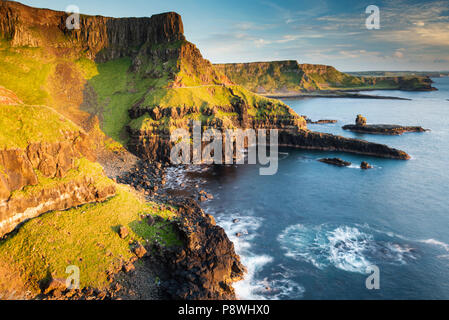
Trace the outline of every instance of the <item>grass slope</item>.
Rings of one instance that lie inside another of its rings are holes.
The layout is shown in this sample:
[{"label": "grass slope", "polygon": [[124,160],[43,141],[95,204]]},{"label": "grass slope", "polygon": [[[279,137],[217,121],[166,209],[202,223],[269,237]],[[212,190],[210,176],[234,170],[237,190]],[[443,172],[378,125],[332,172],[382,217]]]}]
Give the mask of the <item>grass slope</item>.
[{"label": "grass slope", "polygon": [[[21,283],[29,290],[36,294],[40,292],[40,284],[51,277],[64,279],[68,276],[64,273],[68,265],[75,265],[79,267],[81,272],[81,287],[92,287],[102,289],[108,286],[107,271],[113,272],[120,267],[122,262],[130,259],[133,255],[130,249],[130,242],[137,241],[143,243],[147,240],[151,242],[157,239],[166,245],[176,245],[180,244],[171,226],[165,220],[174,218],[174,213],[169,210],[161,210],[155,203],[146,203],[125,186],[119,186],[117,195],[104,203],[96,204],[90,204],[64,211],[56,211],[45,214],[24,224],[16,234],[11,235],[4,240],[0,242],[0,260],[7,264],[10,270],[14,270],[14,274],[3,274],[0,278],[0,289],[10,287],[4,281],[8,279]],[[149,214],[164,218],[164,222],[159,222],[151,227],[142,220],[141,216]],[[130,232],[129,236],[125,239],[120,238],[117,233],[119,225],[127,226]]]}]

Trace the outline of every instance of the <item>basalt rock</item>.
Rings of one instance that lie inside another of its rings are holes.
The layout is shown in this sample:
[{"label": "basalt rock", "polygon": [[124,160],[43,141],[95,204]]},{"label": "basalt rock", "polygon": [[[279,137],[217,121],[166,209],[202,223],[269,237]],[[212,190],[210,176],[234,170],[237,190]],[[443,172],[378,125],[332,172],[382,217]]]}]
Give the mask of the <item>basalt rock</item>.
[{"label": "basalt rock", "polygon": [[343,126],[343,129],[355,132],[365,133],[370,134],[393,135],[401,135],[407,132],[424,132],[429,131],[421,127],[417,126],[404,126],[398,125],[378,124],[374,124],[368,125],[365,117],[358,115],[356,121],[355,125],[347,125]]},{"label": "basalt rock", "polygon": [[374,168],[369,164],[370,163],[364,161],[364,162],[361,163],[361,169],[366,170]]},{"label": "basalt rock", "polygon": [[371,134],[392,135],[401,135],[408,132],[425,132],[429,130],[423,128],[419,126],[403,126],[399,125],[377,124],[367,125],[362,126],[354,125],[347,125],[343,127],[343,129],[355,132]]},{"label": "basalt rock", "polygon": [[358,115],[356,119],[356,125],[359,126],[365,126],[367,123],[367,119],[361,115]]},{"label": "basalt rock", "polygon": [[173,225],[183,243],[181,247],[170,249],[164,248],[158,245],[154,247],[152,256],[156,263],[162,262],[160,269],[166,271],[162,284],[163,289],[170,298],[180,300],[224,300],[235,299],[235,293],[231,283],[242,279],[245,269],[235,252],[233,243],[229,240],[224,230],[220,227],[215,225],[213,219],[204,213],[197,203],[192,200],[186,200],[179,205],[179,212],[180,217]]},{"label": "basalt rock", "polygon": [[339,158],[325,158],[323,159],[319,159],[318,161],[328,164],[337,166],[342,167],[347,167],[351,165],[353,163],[345,161]]},{"label": "basalt rock", "polygon": [[181,18],[178,14],[171,12],[155,15],[150,18],[116,18],[82,15],[80,17],[80,28],[71,30],[66,27],[66,21],[69,15],[65,12],[34,8],[15,2],[1,0],[0,5],[0,36],[9,40],[12,46],[17,47],[25,46],[53,48],[54,52],[67,53],[67,48],[75,48],[80,52],[86,52],[89,58],[102,62],[127,56],[137,53],[139,48],[148,43],[157,44],[163,42],[172,42],[185,39],[183,34],[184,30]]},{"label": "basalt rock", "polygon": [[280,146],[311,150],[333,151],[340,152],[344,152],[374,156],[378,157],[405,160],[411,159],[409,155],[403,151],[392,148],[386,145],[374,143],[363,140],[347,138],[330,134],[307,131],[300,131],[296,133],[286,132],[279,132],[279,144]]}]

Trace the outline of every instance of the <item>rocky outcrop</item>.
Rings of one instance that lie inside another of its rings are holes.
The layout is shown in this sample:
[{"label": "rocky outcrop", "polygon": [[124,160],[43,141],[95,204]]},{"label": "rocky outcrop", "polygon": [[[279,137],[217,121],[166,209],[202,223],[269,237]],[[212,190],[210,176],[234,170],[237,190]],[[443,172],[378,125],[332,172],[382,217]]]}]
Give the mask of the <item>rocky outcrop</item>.
[{"label": "rocky outcrop", "polygon": [[[75,160],[82,157],[95,161],[90,145],[90,140],[84,132],[66,132],[66,140],[54,143],[43,142],[30,144],[25,150],[18,149],[0,150],[0,237],[13,230],[17,225],[26,220],[52,210],[63,210],[86,203],[102,201],[115,194],[115,188],[109,186],[102,188],[95,187],[95,181],[82,177],[66,181],[64,179],[69,171],[76,168]],[[42,185],[41,179],[59,179],[48,185]],[[24,188],[36,186],[36,190],[29,192],[21,192]]]},{"label": "rocky outcrop", "polygon": [[334,165],[340,167],[347,167],[351,165],[353,163],[345,161],[339,158],[323,158],[325,159],[320,159],[317,161],[322,162],[327,164]]},{"label": "rocky outcrop", "polygon": [[356,125],[359,126],[365,126],[367,123],[367,119],[361,115],[358,115],[356,119]]},{"label": "rocky outcrop", "polygon": [[425,132],[429,130],[423,128],[419,126],[404,126],[398,125],[378,124],[374,124],[368,125],[365,117],[358,115],[356,121],[355,125],[347,125],[343,126],[343,130],[349,130],[355,132],[371,134],[392,135],[401,135],[407,132]]},{"label": "rocky outcrop", "polygon": [[165,292],[171,299],[184,300],[224,300],[235,299],[235,294],[231,284],[242,279],[245,269],[235,252],[233,243],[228,238],[222,228],[216,225],[213,217],[205,214],[196,202],[192,200],[187,200],[179,204],[179,218],[173,224],[183,242],[183,246],[173,249],[169,249],[156,244],[153,250],[153,258],[161,267],[166,275],[161,284]]},{"label": "rocky outcrop", "polygon": [[43,213],[56,210],[64,210],[89,203],[104,201],[115,194],[115,187],[111,185],[101,188],[95,187],[95,182],[93,178],[82,178],[60,183],[53,187],[46,188],[29,194],[20,194],[0,203],[0,237],[14,230],[16,226],[25,221],[36,217]]},{"label": "rocky outcrop", "polygon": [[299,131],[298,133],[284,132],[279,132],[279,145],[282,146],[302,149],[315,150],[345,152],[393,159],[406,160],[410,159],[410,157],[406,152],[389,147],[386,145],[379,144],[357,139],[352,139],[325,133],[321,133],[309,131]]},{"label": "rocky outcrop", "polygon": [[373,168],[368,162],[364,161],[361,164],[360,168],[363,170],[368,170]]}]

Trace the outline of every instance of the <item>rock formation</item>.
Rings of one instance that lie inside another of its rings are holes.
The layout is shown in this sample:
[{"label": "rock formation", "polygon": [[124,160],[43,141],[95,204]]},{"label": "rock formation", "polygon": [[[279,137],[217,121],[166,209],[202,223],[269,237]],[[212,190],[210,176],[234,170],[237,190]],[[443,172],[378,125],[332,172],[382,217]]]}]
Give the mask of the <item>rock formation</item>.
[{"label": "rock formation", "polygon": [[421,127],[417,126],[407,126],[395,125],[379,124],[375,124],[367,125],[367,119],[361,115],[358,115],[356,120],[355,125],[347,125],[343,126],[343,130],[348,130],[356,132],[371,134],[394,135],[401,135],[407,132],[425,132],[429,130],[427,130]]},{"label": "rock formation", "polygon": [[235,299],[235,294],[231,283],[242,280],[245,270],[234,250],[234,245],[228,238],[222,228],[216,225],[213,217],[205,214],[195,201],[187,201],[179,204],[179,219],[173,223],[183,242],[183,247],[171,249],[163,248],[156,245],[154,249],[153,261],[161,266],[167,276],[163,281],[162,286],[170,298],[178,300],[224,300]]},{"label": "rock formation", "polygon": [[356,126],[360,126],[361,127],[366,126],[367,122],[367,119],[361,115],[358,115],[356,119]]},{"label": "rock formation", "polygon": [[340,167],[347,167],[351,165],[353,163],[345,161],[339,158],[325,158],[323,159],[319,159],[318,161],[328,164],[333,165]]},{"label": "rock formation", "polygon": [[361,169],[366,170],[371,169],[373,168],[368,162],[364,161],[361,163]]},{"label": "rock formation", "polygon": [[[62,120],[58,114],[45,107],[31,107],[24,105],[17,104],[12,106],[0,105],[1,125],[6,126],[12,123],[20,124],[23,128],[19,129],[0,130],[0,140],[4,142],[0,147],[0,237],[11,231],[19,224],[26,220],[52,210],[63,210],[86,203],[102,201],[115,194],[115,188],[111,185],[100,186],[96,184],[95,177],[83,172],[79,173],[79,158],[90,165],[95,159],[91,146],[90,140],[84,131],[74,126],[70,126]],[[37,125],[50,126],[54,120],[64,132],[49,132],[47,137],[45,133],[35,136],[29,135],[26,129]],[[40,112],[49,123],[34,121],[35,117],[26,115],[27,109],[32,109],[28,112]],[[16,135],[11,137],[11,132],[16,132]],[[25,142],[26,137],[31,140]]]}]

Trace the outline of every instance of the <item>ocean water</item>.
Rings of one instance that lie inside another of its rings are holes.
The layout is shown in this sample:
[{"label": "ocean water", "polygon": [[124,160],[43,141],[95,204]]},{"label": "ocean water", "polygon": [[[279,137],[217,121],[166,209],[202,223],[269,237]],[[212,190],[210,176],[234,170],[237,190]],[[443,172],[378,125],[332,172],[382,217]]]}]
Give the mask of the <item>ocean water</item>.
[{"label": "ocean water", "polygon": [[[449,299],[449,100],[449,78],[434,79],[438,92],[412,92],[380,91],[370,93],[411,98],[413,101],[345,99],[304,99],[284,100],[299,114],[309,116],[312,120],[337,119],[339,124],[321,125],[308,125],[312,130],[325,132],[382,143],[404,150],[412,156],[410,162],[331,152],[321,152],[286,149],[282,150],[278,173],[273,176],[259,176],[259,166],[252,165],[216,167],[199,174],[203,182],[203,188],[214,195],[215,199],[204,204],[204,210],[215,215],[218,224],[225,228],[248,270],[245,280],[234,285],[239,299]],[[433,131],[425,133],[409,133],[402,136],[382,136],[351,133],[340,129],[344,124],[353,123],[357,114],[362,114],[372,123],[420,125]],[[374,265],[380,269],[380,290],[367,290],[365,283],[369,274],[367,268]],[[336,167],[317,162],[319,158],[337,156],[354,163],[347,169]],[[375,165],[373,170],[363,171],[358,167],[363,160]]]}]

